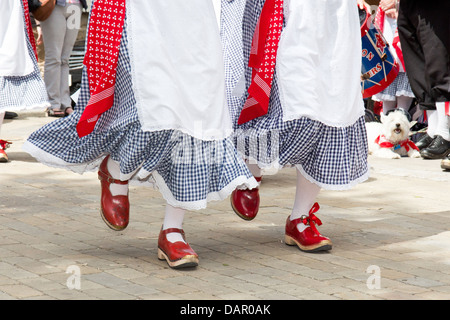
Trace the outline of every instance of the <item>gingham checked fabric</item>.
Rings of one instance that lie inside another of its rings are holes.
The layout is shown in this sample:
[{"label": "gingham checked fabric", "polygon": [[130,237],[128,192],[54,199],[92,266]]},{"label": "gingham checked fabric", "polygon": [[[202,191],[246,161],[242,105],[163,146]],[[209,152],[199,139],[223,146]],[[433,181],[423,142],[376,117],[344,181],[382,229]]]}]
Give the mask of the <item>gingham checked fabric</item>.
[{"label": "gingham checked fabric", "polygon": [[114,91],[116,72],[120,41],[123,29],[125,17],[125,0],[97,0],[93,6],[89,22],[87,49],[84,61],[88,71],[89,83],[91,94],[91,98],[77,126],[77,130],[80,137],[90,134],[94,129],[100,115],[112,106],[114,98]]},{"label": "gingham checked fabric", "polygon": [[411,88],[407,73],[403,72],[399,72],[399,73],[393,82],[386,88],[381,92],[373,96],[372,99],[375,101],[395,101],[398,96],[404,96],[414,98],[414,94]]},{"label": "gingham checked fabric", "polygon": [[237,89],[235,92],[236,87],[241,81],[245,71],[243,51],[242,29],[242,23],[245,6],[246,1],[226,1],[222,4],[221,11],[221,38],[224,54],[226,93],[227,99],[233,126],[236,126],[240,111],[245,101],[244,92],[242,87],[239,93]]},{"label": "gingham checked fabric", "polygon": [[248,90],[249,96],[242,110],[238,121],[239,125],[266,114],[268,110],[270,97],[276,62],[277,51],[283,25],[283,0],[266,0],[256,27],[252,43],[249,62],[249,67],[253,68],[252,82]]}]

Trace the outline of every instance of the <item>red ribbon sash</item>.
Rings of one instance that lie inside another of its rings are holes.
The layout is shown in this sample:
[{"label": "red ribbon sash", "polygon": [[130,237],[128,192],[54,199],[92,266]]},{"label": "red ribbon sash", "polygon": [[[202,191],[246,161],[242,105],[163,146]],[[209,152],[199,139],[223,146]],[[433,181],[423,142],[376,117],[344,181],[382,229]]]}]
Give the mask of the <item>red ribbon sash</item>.
[{"label": "red ribbon sash", "polygon": [[275,68],[276,60],[280,37],[283,25],[283,0],[266,0],[256,27],[252,42],[249,65],[252,69],[252,81],[248,90],[249,96],[245,104],[238,120],[238,124],[242,124],[256,118],[266,114],[268,110],[271,90]]},{"label": "red ribbon sash", "polygon": [[384,135],[380,135],[375,139],[375,143],[379,145],[382,148],[392,148],[396,149],[397,148],[404,147],[407,152],[411,149],[410,148],[414,149],[418,151],[419,151],[419,149],[415,144],[414,142],[409,139],[403,141],[396,145],[395,145],[388,141],[388,140]]},{"label": "red ribbon sash", "polygon": [[29,11],[28,0],[22,0],[24,12],[24,16],[27,30],[28,37],[33,49],[36,59],[37,60],[38,60],[38,56],[37,51],[36,44],[32,27],[30,15]]},{"label": "red ribbon sash", "polygon": [[84,60],[84,64],[87,69],[91,97],[77,125],[77,131],[80,138],[89,134],[93,131],[98,120],[102,113],[110,109],[114,101],[114,91],[116,76],[116,72],[120,43],[125,19],[126,5],[126,0],[97,0],[94,4],[91,13],[89,24],[87,50]]}]

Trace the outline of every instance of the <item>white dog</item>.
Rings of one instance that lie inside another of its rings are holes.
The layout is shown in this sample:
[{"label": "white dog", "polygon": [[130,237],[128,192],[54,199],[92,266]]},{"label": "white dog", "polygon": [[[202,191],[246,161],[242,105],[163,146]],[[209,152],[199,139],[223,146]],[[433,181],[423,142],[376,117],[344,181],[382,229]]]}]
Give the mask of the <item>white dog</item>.
[{"label": "white dog", "polygon": [[382,158],[397,159],[406,156],[417,158],[421,157],[418,149],[414,142],[409,139],[410,129],[414,124],[414,122],[410,122],[405,114],[403,110],[395,110],[387,115],[381,114],[381,123],[377,122],[367,122],[366,124],[369,149],[369,154]]}]

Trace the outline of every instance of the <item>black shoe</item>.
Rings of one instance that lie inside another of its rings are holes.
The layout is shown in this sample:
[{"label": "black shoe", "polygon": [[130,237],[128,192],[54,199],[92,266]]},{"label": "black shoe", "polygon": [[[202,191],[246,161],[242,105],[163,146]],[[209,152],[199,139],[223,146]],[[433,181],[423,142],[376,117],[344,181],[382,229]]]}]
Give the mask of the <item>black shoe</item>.
[{"label": "black shoe", "polygon": [[10,112],[6,111],[4,117],[4,119],[12,119],[18,117],[18,114],[14,112]]},{"label": "black shoe", "polygon": [[416,146],[421,150],[429,146],[433,140],[433,138],[426,133],[416,142]]},{"label": "black shoe", "polygon": [[423,148],[420,152],[422,158],[429,159],[442,159],[446,157],[446,156],[450,154],[450,141],[448,141],[444,139],[440,135],[436,135],[436,136],[429,146],[424,149]]}]

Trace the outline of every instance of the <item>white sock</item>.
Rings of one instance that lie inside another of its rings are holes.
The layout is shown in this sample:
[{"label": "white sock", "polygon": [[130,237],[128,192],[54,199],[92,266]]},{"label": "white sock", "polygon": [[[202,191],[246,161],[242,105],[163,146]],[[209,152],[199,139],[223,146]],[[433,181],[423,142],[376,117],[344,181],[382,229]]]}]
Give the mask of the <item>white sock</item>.
[{"label": "white sock", "polygon": [[402,109],[408,113],[411,106],[413,99],[413,98],[405,96],[400,96],[398,97],[397,98],[397,108]]},{"label": "white sock", "polygon": [[[301,217],[302,216],[309,216],[309,212],[316,200],[321,188],[315,184],[306,179],[297,169],[297,179],[296,192],[293,210],[290,216],[291,221]],[[298,228],[301,233],[307,226],[303,224],[298,224],[297,228]]]},{"label": "white sock", "polygon": [[[167,229],[172,228],[182,229],[185,213],[185,209],[177,208],[167,204],[165,211],[165,216],[163,226],[163,230]],[[168,233],[166,237],[168,241],[172,243],[180,241],[186,243],[181,234],[179,233]]]},{"label": "white sock", "polygon": [[445,102],[437,102],[436,104],[436,108],[438,120],[438,122],[435,135],[439,135],[442,136],[445,140],[450,141],[450,131],[449,133],[450,127],[449,122],[449,118],[445,113]]},{"label": "white sock", "polygon": [[[109,156],[107,163],[107,168],[112,178],[116,179],[120,179],[120,164],[113,160]],[[128,195],[128,184],[126,185],[110,183],[110,189],[111,193],[113,196],[122,195]]]},{"label": "white sock", "polygon": [[5,113],[6,112],[0,112],[0,132],[1,134],[1,129]]},{"label": "white sock", "polygon": [[262,175],[262,171],[260,167],[256,164],[251,163],[247,161],[246,162],[247,166],[250,171],[254,177],[260,178]]},{"label": "white sock", "polygon": [[395,101],[383,101],[383,111],[384,115],[387,115],[388,112],[395,109],[397,104],[397,102]]},{"label": "white sock", "polygon": [[434,137],[436,134],[439,119],[438,118],[438,114],[436,110],[427,110],[427,120],[428,122],[427,133],[430,137],[434,138]]}]

